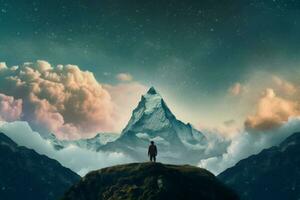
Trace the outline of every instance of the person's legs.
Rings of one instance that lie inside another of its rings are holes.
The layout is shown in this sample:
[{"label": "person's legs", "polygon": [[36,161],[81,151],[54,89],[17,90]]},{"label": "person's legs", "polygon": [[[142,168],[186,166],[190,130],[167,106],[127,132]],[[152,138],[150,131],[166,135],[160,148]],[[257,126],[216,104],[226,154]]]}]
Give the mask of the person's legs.
[{"label": "person's legs", "polygon": [[156,161],[156,156],[154,154],[153,159],[155,163]]},{"label": "person's legs", "polygon": [[151,156],[150,154],[150,160],[152,163],[153,158],[152,154]]}]

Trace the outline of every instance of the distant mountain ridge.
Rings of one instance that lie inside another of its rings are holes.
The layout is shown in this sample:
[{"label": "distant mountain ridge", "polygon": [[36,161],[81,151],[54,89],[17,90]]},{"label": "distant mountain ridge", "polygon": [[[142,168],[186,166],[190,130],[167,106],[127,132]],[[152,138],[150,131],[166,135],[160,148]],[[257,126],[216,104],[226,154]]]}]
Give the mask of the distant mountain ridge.
[{"label": "distant mountain ridge", "polygon": [[219,179],[238,192],[242,200],[266,200],[264,199],[281,200],[285,199],[292,200],[300,200],[300,132],[298,132],[285,139],[279,146],[275,146],[264,150],[260,153],[249,157],[240,161],[233,167],[226,170],[219,175]]},{"label": "distant mountain ridge", "polygon": [[[151,87],[146,94],[142,96],[138,106],[134,109],[131,117],[127,125],[123,130],[120,137],[114,141],[102,146],[98,148],[98,150],[111,151],[119,151],[124,152],[132,156],[139,161],[145,160],[148,145],[151,140],[158,144],[159,151],[159,159],[165,162],[174,163],[179,163],[181,158],[185,158],[190,163],[195,163],[199,161],[207,145],[207,139],[202,133],[192,127],[191,124],[185,124],[176,118],[170,110],[160,94],[156,91],[154,87]],[[190,155],[191,153],[196,153],[192,158]]]},{"label": "distant mountain ridge", "polygon": [[80,176],[73,172],[69,169],[64,167],[55,160],[51,159],[44,155],[40,155],[33,150],[18,145],[3,133],[0,133],[0,175],[0,199],[7,200],[18,200],[22,199],[39,200],[56,200],[63,195],[66,189],[79,180]]},{"label": "distant mountain ridge", "polygon": [[43,139],[50,141],[50,142],[56,150],[59,150],[71,145],[74,145],[79,147],[82,148],[95,151],[101,146],[105,145],[106,143],[111,142],[117,139],[120,135],[116,133],[98,133],[97,135],[91,138],[75,140],[58,140],[54,134],[47,134],[49,135]]}]

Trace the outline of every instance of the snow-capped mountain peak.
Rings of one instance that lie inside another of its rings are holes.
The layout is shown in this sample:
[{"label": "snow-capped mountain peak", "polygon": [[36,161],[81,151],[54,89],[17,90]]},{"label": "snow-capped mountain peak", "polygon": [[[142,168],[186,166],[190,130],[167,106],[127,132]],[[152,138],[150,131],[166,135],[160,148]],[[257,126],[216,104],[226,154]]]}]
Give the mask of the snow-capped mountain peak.
[{"label": "snow-capped mountain peak", "polygon": [[169,122],[168,118],[170,117],[174,117],[165,103],[163,99],[160,94],[156,91],[154,87],[151,87],[146,94],[142,95],[141,99],[138,105],[134,110],[132,114],[132,116],[129,122],[123,131],[122,130],[123,133],[131,129],[139,122],[139,126],[137,127],[141,127],[141,122],[146,121],[148,122],[146,123],[142,123],[144,128],[153,130],[157,130],[162,128],[166,126],[168,126]]},{"label": "snow-capped mountain peak", "polygon": [[162,97],[160,96],[152,86],[148,91],[142,98],[144,98],[145,102],[145,108],[144,112],[146,113],[150,113],[154,111],[157,108],[161,106]]},{"label": "snow-capped mountain peak", "polygon": [[[182,161],[195,164],[202,158],[206,158],[208,156],[205,152],[205,150],[208,146],[208,141],[204,134],[195,129],[190,123],[185,124],[174,116],[161,96],[154,87],[151,87],[146,94],[142,95],[141,99],[136,108],[133,110],[131,118],[119,137],[112,137],[112,134],[106,136],[102,133],[92,138],[73,141],[59,141],[54,137],[49,138],[58,150],[71,145],[75,145],[87,149],[98,151],[118,151],[129,155],[135,160],[140,161],[144,160],[147,153],[147,149],[150,141],[154,141],[157,145],[159,150],[159,159],[164,162],[177,163]],[[189,156],[194,153],[197,156]]]},{"label": "snow-capped mountain peak", "polygon": [[[142,95],[141,99],[137,106],[133,111],[131,118],[126,126],[123,130],[121,135],[118,139],[99,148],[101,150],[109,151],[112,149],[127,153],[138,160],[144,160],[146,152],[150,141],[154,141],[158,146],[160,159],[165,162],[176,163],[181,161],[177,158],[184,158],[185,162],[194,163],[199,161],[199,159],[206,156],[204,152],[208,144],[206,137],[200,132],[193,128],[191,124],[186,124],[177,119],[172,113],[161,96],[154,87],[151,87],[146,94]],[[190,157],[191,152],[198,155],[194,157]]]},{"label": "snow-capped mountain peak", "polygon": [[160,94],[156,91],[154,87],[151,87],[146,94],[142,95],[141,99],[137,107],[133,110],[132,116],[124,130],[123,129],[122,134],[118,141],[124,144],[134,143],[134,146],[146,146],[147,141],[153,140],[159,144],[160,148],[164,148],[170,150],[175,148],[180,151],[184,151],[188,149],[192,149],[201,150],[206,147],[206,139],[204,135],[200,132],[193,128],[189,123],[185,124],[179,120],[177,120],[170,110]]},{"label": "snow-capped mountain peak", "polygon": [[154,95],[158,94],[155,88],[153,86],[151,87],[150,88],[147,93],[147,94],[151,94]]}]

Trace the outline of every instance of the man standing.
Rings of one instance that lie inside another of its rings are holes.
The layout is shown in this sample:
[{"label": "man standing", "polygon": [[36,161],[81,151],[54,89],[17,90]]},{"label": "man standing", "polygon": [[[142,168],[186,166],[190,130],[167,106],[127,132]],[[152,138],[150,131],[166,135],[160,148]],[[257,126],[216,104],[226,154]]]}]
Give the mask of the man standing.
[{"label": "man standing", "polygon": [[152,162],[156,162],[157,150],[157,148],[155,144],[154,145],[154,141],[151,141],[151,143],[148,149],[148,156],[150,157],[150,161]]}]

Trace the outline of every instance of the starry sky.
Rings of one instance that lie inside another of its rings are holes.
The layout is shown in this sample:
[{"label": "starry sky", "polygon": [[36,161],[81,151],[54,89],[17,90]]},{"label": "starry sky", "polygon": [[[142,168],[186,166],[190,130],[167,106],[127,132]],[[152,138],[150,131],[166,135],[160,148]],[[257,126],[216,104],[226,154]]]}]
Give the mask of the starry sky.
[{"label": "starry sky", "polygon": [[[181,0],[165,1],[157,0],[147,1],[135,0],[53,0],[49,1],[41,0],[26,1],[12,0],[0,0],[0,60],[6,62],[10,66],[37,60],[45,60],[53,64],[74,64],[79,65],[81,69],[93,72],[97,80],[102,83],[116,84],[115,74],[122,73],[130,73],[138,83],[148,86],[154,85],[167,100],[172,110],[182,118],[195,123],[207,122],[218,116],[220,121],[230,120],[235,113],[228,106],[226,98],[229,89],[236,83],[243,83],[251,78],[248,77],[259,72],[270,74],[278,74],[285,79],[290,80],[297,79],[292,75],[299,72],[300,50],[300,2],[296,0],[228,0],[224,1],[210,0],[197,1],[189,0]],[[232,114],[224,116],[219,112]]]}]

